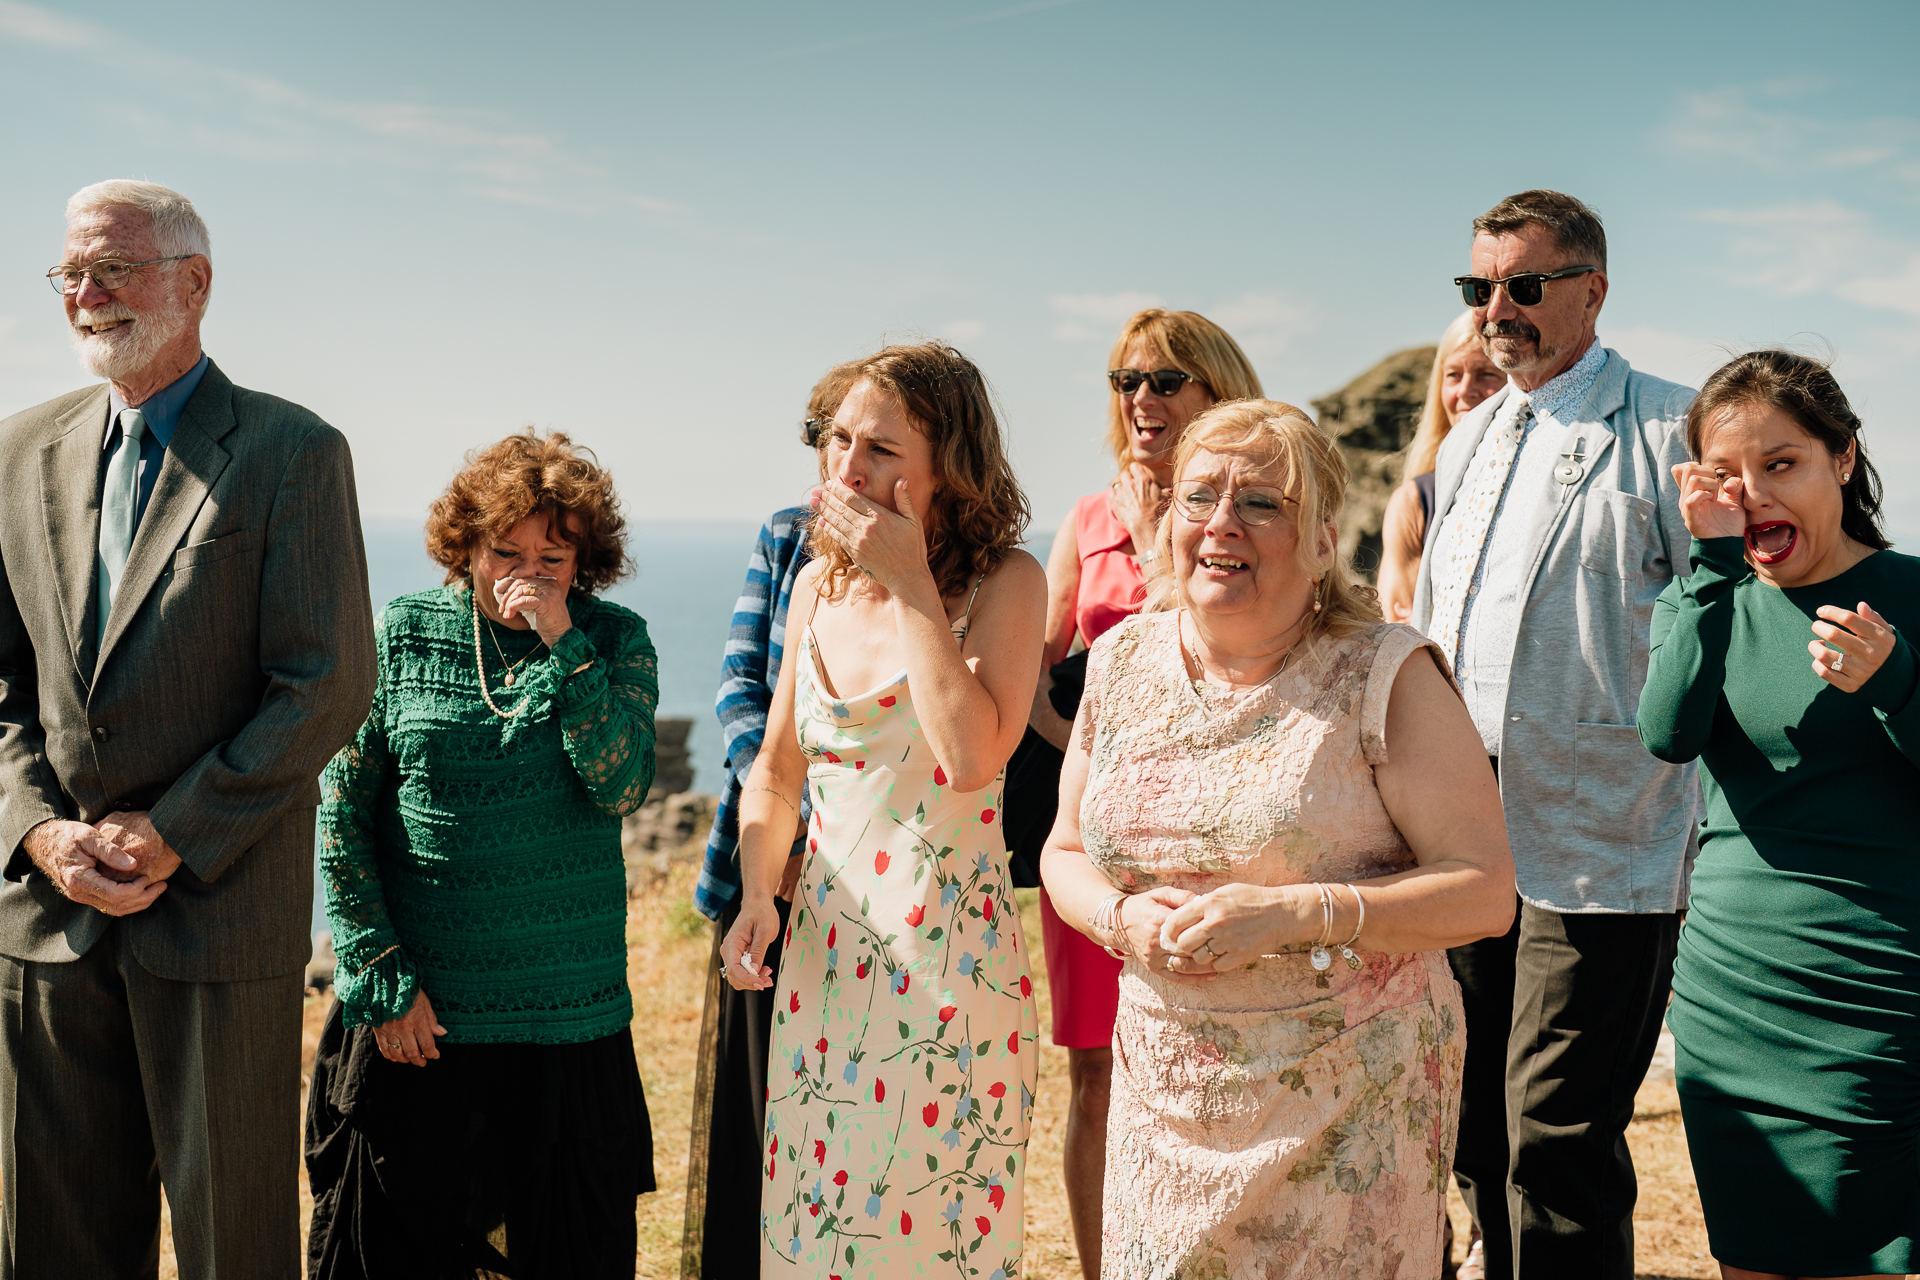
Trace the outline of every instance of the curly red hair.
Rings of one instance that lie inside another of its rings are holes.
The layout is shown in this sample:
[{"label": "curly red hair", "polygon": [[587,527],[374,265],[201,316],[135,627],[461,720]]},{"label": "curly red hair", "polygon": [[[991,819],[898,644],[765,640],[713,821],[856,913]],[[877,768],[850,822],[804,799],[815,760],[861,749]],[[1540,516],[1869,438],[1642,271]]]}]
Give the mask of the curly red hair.
[{"label": "curly red hair", "polygon": [[626,523],[611,479],[588,449],[574,447],[568,435],[555,431],[543,436],[530,427],[487,448],[470,452],[446,492],[431,505],[426,528],[427,553],[445,569],[448,584],[467,579],[472,554],[482,538],[501,537],[530,515],[544,511],[549,518],[548,535],[572,545],[577,552],[574,586],[593,593],[629,575],[632,566],[625,549]]}]

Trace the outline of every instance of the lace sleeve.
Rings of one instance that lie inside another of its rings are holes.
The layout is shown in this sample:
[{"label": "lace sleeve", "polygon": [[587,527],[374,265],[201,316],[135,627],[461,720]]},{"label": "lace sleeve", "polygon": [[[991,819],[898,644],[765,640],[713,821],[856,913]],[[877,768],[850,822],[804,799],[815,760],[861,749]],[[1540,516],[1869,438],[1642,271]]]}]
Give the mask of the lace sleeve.
[{"label": "lace sleeve", "polygon": [[389,916],[378,869],[377,827],[382,800],[394,783],[394,764],[385,732],[388,687],[385,636],[380,637],[381,674],[368,718],[353,739],[327,764],[321,779],[323,801],[318,816],[320,869],[337,962],[335,986],[347,1026],[374,1025],[402,1015],[411,1007],[418,981]]},{"label": "lace sleeve", "polygon": [[622,817],[639,809],[646,798],[655,773],[655,715],[658,699],[658,661],[642,619],[627,614],[626,625],[612,635],[612,654],[600,653],[577,626],[562,637],[552,652],[551,667],[561,681],[554,702],[568,757],[597,805],[608,813]]}]

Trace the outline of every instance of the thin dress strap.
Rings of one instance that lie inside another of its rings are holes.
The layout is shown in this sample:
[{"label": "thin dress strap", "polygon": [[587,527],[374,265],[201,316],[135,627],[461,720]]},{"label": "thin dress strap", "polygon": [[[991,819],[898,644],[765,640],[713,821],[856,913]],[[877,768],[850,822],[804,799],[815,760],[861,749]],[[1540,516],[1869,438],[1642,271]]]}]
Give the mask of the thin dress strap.
[{"label": "thin dress strap", "polygon": [[964,643],[970,629],[970,615],[979,590],[986,576],[984,572],[977,581],[967,603],[966,609],[951,628],[953,634],[957,642]]}]

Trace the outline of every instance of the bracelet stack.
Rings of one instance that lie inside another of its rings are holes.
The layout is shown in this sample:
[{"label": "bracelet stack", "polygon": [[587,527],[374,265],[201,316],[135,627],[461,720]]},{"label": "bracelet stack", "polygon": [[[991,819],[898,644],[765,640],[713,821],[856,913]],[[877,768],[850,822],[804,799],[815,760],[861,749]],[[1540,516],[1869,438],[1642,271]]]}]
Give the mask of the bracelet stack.
[{"label": "bracelet stack", "polygon": [[[1315,970],[1323,972],[1332,966],[1332,942],[1334,894],[1329,885],[1322,883],[1315,886],[1319,893],[1323,914],[1323,928],[1318,939],[1309,951],[1310,963]],[[1358,913],[1355,927],[1349,938],[1337,948],[1351,970],[1359,970],[1363,963],[1353,949],[1364,928],[1366,916],[1365,902],[1357,888],[1350,883],[1344,885],[1354,896]]]},{"label": "bracelet stack", "polygon": [[1087,919],[1088,927],[1102,947],[1113,957],[1123,959],[1129,958],[1131,954],[1124,931],[1120,923],[1120,908],[1127,895],[1123,892],[1115,892],[1102,899]]}]

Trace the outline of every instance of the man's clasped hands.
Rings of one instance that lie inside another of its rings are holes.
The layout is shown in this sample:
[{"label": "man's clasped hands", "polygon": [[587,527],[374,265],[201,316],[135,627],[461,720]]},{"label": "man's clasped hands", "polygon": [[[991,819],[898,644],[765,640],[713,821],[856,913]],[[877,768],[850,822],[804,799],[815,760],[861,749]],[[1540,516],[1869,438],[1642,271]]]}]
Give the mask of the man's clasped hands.
[{"label": "man's clasped hands", "polygon": [[180,867],[182,861],[156,830],[147,811],[114,812],[96,824],[60,819],[44,821],[30,830],[22,843],[33,862],[67,898],[114,916],[126,916],[147,908],[165,891],[167,879]]}]

